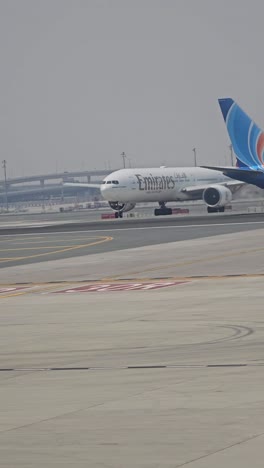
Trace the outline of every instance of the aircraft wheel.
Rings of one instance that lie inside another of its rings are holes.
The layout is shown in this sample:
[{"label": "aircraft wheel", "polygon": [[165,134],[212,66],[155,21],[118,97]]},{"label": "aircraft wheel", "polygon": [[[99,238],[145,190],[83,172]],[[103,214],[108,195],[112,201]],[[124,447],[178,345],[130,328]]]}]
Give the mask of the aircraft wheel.
[{"label": "aircraft wheel", "polygon": [[207,212],[210,213],[214,213],[218,212],[218,209],[208,206],[207,208]]},{"label": "aircraft wheel", "polygon": [[165,208],[158,208],[154,210],[154,215],[157,216],[171,215],[172,214],[172,210],[173,209],[169,208],[163,207]]},{"label": "aircraft wheel", "polygon": [[115,217],[116,219],[119,218],[123,218],[123,213],[120,211],[116,211],[115,213]]},{"label": "aircraft wheel", "polygon": [[216,208],[208,206],[207,208],[207,212],[210,213],[223,212],[225,211],[225,207],[223,207],[225,206]]}]

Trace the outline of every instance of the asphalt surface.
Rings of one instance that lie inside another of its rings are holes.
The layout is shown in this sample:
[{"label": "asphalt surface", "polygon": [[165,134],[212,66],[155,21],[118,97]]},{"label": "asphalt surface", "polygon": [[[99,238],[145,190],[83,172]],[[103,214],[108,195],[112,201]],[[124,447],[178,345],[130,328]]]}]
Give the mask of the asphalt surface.
[{"label": "asphalt surface", "polygon": [[195,239],[258,229],[264,227],[264,214],[247,214],[245,215],[220,215],[193,217],[172,218],[172,217],[141,219],[127,219],[96,222],[53,225],[42,227],[20,227],[4,229],[0,229],[0,268],[52,260],[56,260],[91,254],[115,251],[131,248]]},{"label": "asphalt surface", "polygon": [[[79,221],[49,224],[36,226],[37,225],[29,226],[18,225],[7,227],[1,227],[1,221],[0,224],[0,235],[8,235],[16,233],[33,233],[41,231],[42,232],[57,232],[74,231],[101,230],[107,230],[124,229],[129,227],[140,228],[144,227],[169,226],[187,226],[192,224],[197,225],[231,224],[236,223],[240,224],[259,223],[264,222],[264,213],[240,214],[219,214],[196,216],[185,216],[177,217],[173,216],[157,217],[135,218],[119,219],[88,221]],[[41,216],[39,219],[42,220]]]}]

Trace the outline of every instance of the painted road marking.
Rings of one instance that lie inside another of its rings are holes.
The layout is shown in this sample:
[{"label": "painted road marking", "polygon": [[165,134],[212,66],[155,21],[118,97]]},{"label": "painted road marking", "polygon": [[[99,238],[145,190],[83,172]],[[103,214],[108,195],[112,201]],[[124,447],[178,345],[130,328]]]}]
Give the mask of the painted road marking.
[{"label": "painted road marking", "polygon": [[185,281],[174,281],[170,282],[154,282],[122,283],[106,283],[100,284],[86,285],[58,291],[55,291],[54,294],[70,294],[92,292],[113,292],[120,291],[149,290],[159,289],[161,288],[179,285],[181,284],[188,283]]},{"label": "painted road marking", "polygon": [[163,369],[194,369],[209,368],[216,369],[228,368],[255,367],[259,367],[264,365],[264,362],[256,363],[234,362],[236,363],[211,363],[213,364],[206,363],[198,364],[194,363],[186,364],[156,364],[136,365],[104,366],[96,366],[54,367],[28,367],[0,368],[0,372],[45,372],[64,371],[68,372],[71,371],[101,371],[124,370],[139,370],[139,371]]},{"label": "painted road marking", "polygon": [[[56,254],[60,254],[65,252],[72,251],[97,245],[105,243],[113,240],[113,237],[107,236],[95,236],[97,237],[92,237],[92,239],[98,239],[95,241],[84,244],[80,244],[68,246],[60,246],[63,247],[57,250],[53,250],[49,252],[40,253],[32,255],[22,256],[10,258],[7,260],[0,257],[0,263],[5,263],[17,261],[22,260],[26,260],[36,258],[53,255]],[[57,248],[56,245],[54,248],[58,249]],[[18,250],[23,250],[23,248],[22,248]],[[38,248],[41,250],[41,247]]]},{"label": "painted road marking", "polygon": [[22,287],[16,286],[18,287],[4,287],[0,288],[0,294],[4,294],[18,291],[22,290],[29,289],[29,287],[24,287],[20,286]]},{"label": "painted road marking", "polygon": [[[205,280],[223,280],[236,279],[259,278],[264,278],[264,273],[253,273],[247,274],[244,273],[240,274],[212,275],[203,275],[177,276],[155,277],[149,277],[125,278],[121,277],[113,281],[115,285],[119,282],[138,282],[161,282],[165,280],[170,282],[174,281],[181,282],[189,282]],[[79,280],[71,281],[67,280],[57,281],[29,282],[19,283],[0,283],[0,289],[8,287],[13,288],[22,285],[26,285],[31,288],[33,287],[48,286],[50,285],[54,287],[63,285],[82,284],[86,283],[93,284],[103,284],[107,281],[104,279],[87,279],[83,280]]]},{"label": "painted road marking", "polygon": [[3,299],[30,294],[37,294],[49,291],[50,290],[58,289],[58,284],[53,284],[48,283],[44,284],[31,284],[27,286],[23,286],[5,287],[0,288],[0,297],[1,301]]}]

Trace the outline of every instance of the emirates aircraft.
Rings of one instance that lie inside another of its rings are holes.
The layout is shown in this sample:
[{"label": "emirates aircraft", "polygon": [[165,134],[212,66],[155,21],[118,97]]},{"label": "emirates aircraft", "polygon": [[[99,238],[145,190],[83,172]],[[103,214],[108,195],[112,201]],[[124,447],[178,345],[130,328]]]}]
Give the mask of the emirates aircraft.
[{"label": "emirates aircraft", "polygon": [[66,183],[65,185],[84,187],[99,187],[103,198],[108,201],[110,206],[116,213],[116,217],[122,217],[123,213],[132,210],[139,202],[157,202],[159,206],[154,212],[155,216],[172,214],[172,209],[166,206],[166,202],[175,202],[193,200],[203,200],[206,205],[209,213],[216,212],[225,212],[225,207],[232,199],[232,194],[242,186],[244,182],[233,180],[217,171],[198,167],[179,168],[162,166],[158,168],[121,169],[110,174],[105,178],[100,186],[92,183],[87,184],[79,183]]}]

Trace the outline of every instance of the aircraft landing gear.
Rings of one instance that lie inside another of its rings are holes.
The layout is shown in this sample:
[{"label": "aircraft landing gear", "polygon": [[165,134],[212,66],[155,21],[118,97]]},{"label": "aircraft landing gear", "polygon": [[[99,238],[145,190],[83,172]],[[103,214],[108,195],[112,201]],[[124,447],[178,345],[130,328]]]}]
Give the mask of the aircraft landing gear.
[{"label": "aircraft landing gear", "polygon": [[159,202],[160,208],[155,209],[154,211],[154,215],[156,216],[167,215],[171,215],[172,213],[172,209],[166,207],[165,202]]},{"label": "aircraft landing gear", "polygon": [[207,210],[208,214],[209,213],[224,212],[225,210],[225,206],[220,207],[216,208],[210,207],[208,205]]},{"label": "aircraft landing gear", "polygon": [[115,218],[123,218],[123,212],[121,211],[116,211],[115,214]]}]

